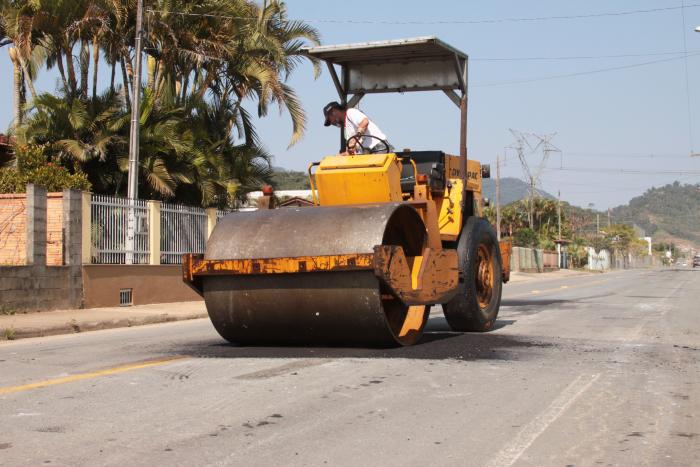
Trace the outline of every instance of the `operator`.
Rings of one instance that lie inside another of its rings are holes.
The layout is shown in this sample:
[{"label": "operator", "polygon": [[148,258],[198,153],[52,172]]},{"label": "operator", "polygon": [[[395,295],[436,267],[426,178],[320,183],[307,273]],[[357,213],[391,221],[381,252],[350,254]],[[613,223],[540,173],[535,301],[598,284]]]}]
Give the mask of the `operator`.
[{"label": "operator", "polygon": [[349,155],[363,153],[363,148],[370,153],[386,153],[393,152],[393,147],[388,142],[386,136],[375,123],[370,120],[362,111],[354,108],[349,108],[334,101],[326,105],[323,109],[325,120],[324,126],[328,126],[333,125],[344,129],[344,138],[348,140],[347,151],[342,155]]}]

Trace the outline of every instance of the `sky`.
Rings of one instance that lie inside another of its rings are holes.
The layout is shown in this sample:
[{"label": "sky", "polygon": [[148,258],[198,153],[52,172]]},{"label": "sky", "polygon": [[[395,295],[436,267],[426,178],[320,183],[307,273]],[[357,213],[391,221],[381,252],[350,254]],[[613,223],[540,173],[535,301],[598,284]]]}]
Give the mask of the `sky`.
[{"label": "sky", "polygon": [[[423,1],[405,0],[400,2],[357,0],[351,2],[304,0],[288,0],[289,17],[307,20],[320,30],[323,45],[434,35],[469,55],[469,157],[491,165],[494,176],[497,155],[502,156],[502,176],[524,177],[522,167],[513,148],[514,138],[509,129],[540,134],[556,134],[551,141],[562,153],[551,153],[540,178],[539,187],[571,203],[602,210],[625,203],[652,187],[676,181],[700,184],[700,157],[690,157],[691,152],[700,153],[700,34],[693,29],[700,25],[700,3],[678,0],[541,0]],[[459,115],[457,108],[440,92],[370,95],[359,106],[378,124],[397,148],[437,149],[458,155]],[[327,71],[315,80],[310,65],[301,66],[289,80],[301,99],[309,118],[303,140],[290,148],[291,123],[287,114],[274,112],[257,122],[258,131],[274,158],[274,166],[300,170],[338,149],[338,131],[324,127],[321,108],[338,97]],[[6,52],[0,50],[0,85],[7,91],[0,93],[0,132],[9,126],[12,118],[11,66]],[[54,91],[57,75],[44,71],[36,81],[39,90]],[[667,8],[667,10],[633,14],[607,15],[613,13]],[[537,165],[542,152],[526,156],[531,167]],[[575,15],[579,18],[551,18]]]}]

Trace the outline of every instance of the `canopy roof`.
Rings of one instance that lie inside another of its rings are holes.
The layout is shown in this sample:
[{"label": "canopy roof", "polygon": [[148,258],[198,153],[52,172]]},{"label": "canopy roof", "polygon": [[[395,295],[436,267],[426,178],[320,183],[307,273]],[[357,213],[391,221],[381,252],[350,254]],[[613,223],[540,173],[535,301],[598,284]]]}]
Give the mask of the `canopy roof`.
[{"label": "canopy roof", "polygon": [[406,39],[323,46],[309,48],[304,51],[307,55],[332,63],[351,66],[355,64],[382,63],[389,61],[399,61],[404,62],[454,59],[455,55],[460,58],[466,60],[466,54],[433,36],[427,36]]},{"label": "canopy roof", "polygon": [[[467,92],[467,77],[468,55],[432,36],[406,39],[313,47],[302,50],[306,55],[326,62],[328,68],[341,100],[348,103],[352,108],[365,94],[374,93],[406,92],[415,91],[443,91],[459,106],[460,97],[454,91],[461,91],[461,95],[465,96]],[[354,95],[352,99],[347,100],[348,95]],[[340,73],[336,70],[336,66],[340,67]]]}]

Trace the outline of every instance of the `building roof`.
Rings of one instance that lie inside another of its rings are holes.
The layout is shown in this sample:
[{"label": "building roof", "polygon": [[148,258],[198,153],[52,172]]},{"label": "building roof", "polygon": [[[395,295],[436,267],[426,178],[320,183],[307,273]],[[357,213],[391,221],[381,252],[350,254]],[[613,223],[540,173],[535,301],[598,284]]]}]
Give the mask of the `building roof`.
[{"label": "building roof", "polygon": [[299,197],[292,197],[280,203],[278,207],[286,207],[295,206],[299,207],[308,206],[314,206],[313,202],[305,198]]}]

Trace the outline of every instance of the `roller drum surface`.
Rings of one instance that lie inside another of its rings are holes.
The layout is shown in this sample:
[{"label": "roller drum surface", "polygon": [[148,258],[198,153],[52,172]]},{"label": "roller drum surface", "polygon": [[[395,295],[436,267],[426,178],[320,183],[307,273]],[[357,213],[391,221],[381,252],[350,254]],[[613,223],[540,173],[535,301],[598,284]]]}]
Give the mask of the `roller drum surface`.
[{"label": "roller drum surface", "polygon": [[[203,278],[204,297],[210,317],[217,331],[229,341],[242,344],[311,344],[387,346],[412,344],[420,337],[427,318],[428,307],[408,307],[389,294],[371,271],[336,272],[235,276],[212,276]],[[244,259],[364,253],[372,253],[374,245],[387,244],[404,246],[407,256],[420,255],[425,235],[425,228],[417,212],[407,204],[382,204],[344,207],[291,208],[234,213],[221,220],[213,232],[205,254],[206,259]]]}]

